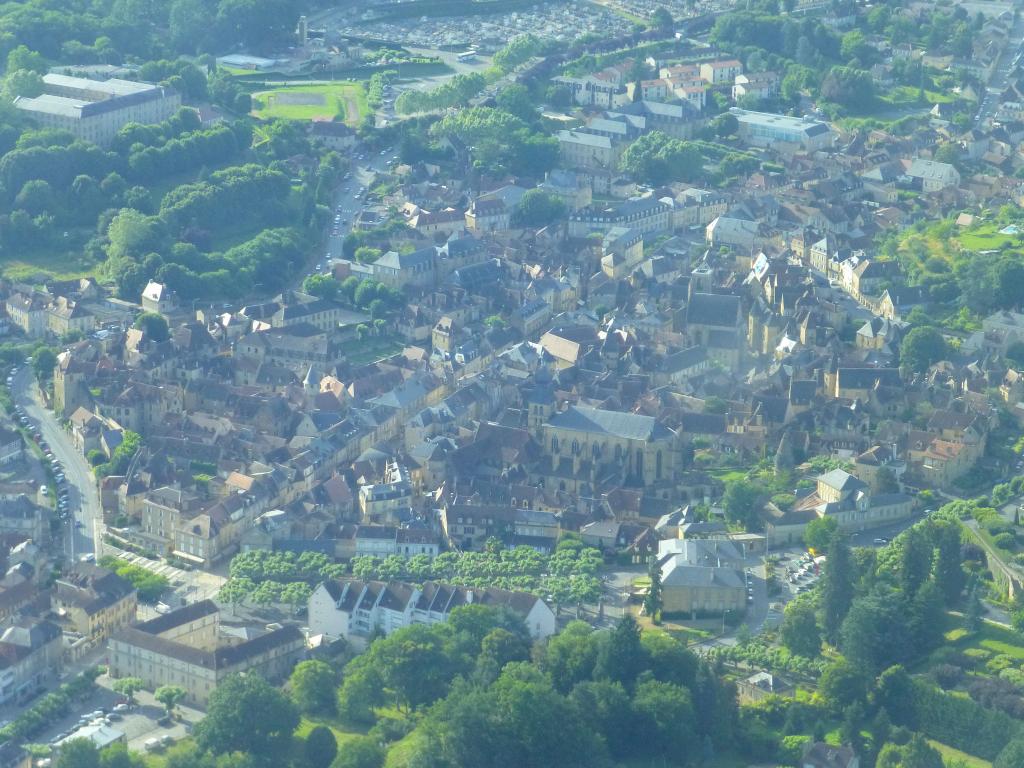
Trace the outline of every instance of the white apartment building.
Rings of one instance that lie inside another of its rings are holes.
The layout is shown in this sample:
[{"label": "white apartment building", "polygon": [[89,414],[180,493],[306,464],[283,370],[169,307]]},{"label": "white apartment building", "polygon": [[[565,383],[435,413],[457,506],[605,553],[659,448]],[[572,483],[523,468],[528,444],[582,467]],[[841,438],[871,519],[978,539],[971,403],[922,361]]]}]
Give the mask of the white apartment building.
[{"label": "white apartment building", "polygon": [[555,613],[539,597],[523,592],[512,592],[494,588],[477,589],[427,582],[420,587],[401,582],[365,581],[347,578],[322,582],[311,595],[308,605],[308,621],[311,636],[322,635],[331,640],[343,638],[355,644],[363,644],[376,631],[387,633],[415,624],[434,624],[446,621],[455,608],[472,604],[508,607],[523,618],[531,637],[541,639],[556,633]]}]

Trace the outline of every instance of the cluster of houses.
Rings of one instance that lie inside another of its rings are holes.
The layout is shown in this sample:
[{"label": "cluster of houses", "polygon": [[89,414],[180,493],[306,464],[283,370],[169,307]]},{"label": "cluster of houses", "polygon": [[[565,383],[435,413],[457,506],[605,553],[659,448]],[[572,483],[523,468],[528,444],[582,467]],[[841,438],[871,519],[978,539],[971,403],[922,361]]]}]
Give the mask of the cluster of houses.
[{"label": "cluster of houses", "polygon": [[[53,409],[81,453],[115,470],[98,480],[106,540],[195,568],[212,570],[244,550],[319,552],[343,562],[359,556],[435,557],[445,550],[480,551],[493,539],[550,553],[565,533],[638,563],[661,563],[666,611],[697,616],[744,609],[744,564],[756,548],[798,545],[809,522],[830,516],[849,532],[867,530],[912,516],[919,488],[952,488],[975,469],[1002,470],[985,449],[1004,405],[1024,423],[1024,374],[1008,362],[1006,352],[1024,338],[1024,314],[997,311],[947,359],[917,373],[900,366],[899,345],[931,298],[875,247],[880,237],[922,220],[1017,202],[1023,182],[996,170],[1017,167],[1024,126],[1007,120],[960,131],[939,110],[903,136],[867,129],[845,133],[817,116],[794,117],[747,109],[745,103],[774,98],[780,83],[773,72],[748,72],[731,57],[655,65],[658,79],[629,81],[630,62],[581,78],[556,78],[582,109],[578,123],[559,131],[560,164],[543,179],[479,178],[474,185],[427,162],[398,167],[388,199],[404,221],[389,250],[374,261],[337,260],[329,266],[333,277],[375,281],[403,295],[403,305],[382,315],[295,290],[246,306],[187,307],[164,285],[151,281],[135,303],[111,300],[93,280],[0,285],[0,331],[62,342],[53,376]],[[32,558],[49,536],[41,498],[0,488],[0,532],[9,563],[0,583],[0,645],[12,645],[0,667],[0,701],[33,687],[56,646],[66,655],[111,639],[111,670],[162,685],[182,669],[193,701],[203,702],[222,676],[254,665],[281,672],[306,646],[289,626],[240,629],[206,602],[135,625],[135,591],[120,577],[83,562],[50,587]],[[410,624],[443,621],[454,607],[474,603],[504,605],[522,614],[536,638],[554,632],[554,615],[537,597],[458,585],[381,583],[350,578],[324,583],[313,593],[307,618],[315,635],[356,639]],[[768,162],[710,190],[679,182],[645,189],[618,170],[618,160],[631,142],[653,130],[688,139],[706,124],[708,95],[717,91],[737,102],[735,147]],[[760,504],[754,536],[727,532],[720,518],[721,470],[744,469],[767,457],[795,479],[795,492]],[[534,186],[565,201],[566,217],[543,228],[518,227],[514,210]],[[168,320],[169,338],[131,324],[141,310]],[[944,143],[975,163],[970,174],[935,156]],[[360,213],[356,228],[372,228],[388,214],[371,206]],[[0,455],[19,461],[20,436],[0,437]],[[129,432],[141,435],[141,449],[129,458],[118,451]],[[452,144],[456,167],[468,167],[470,149]],[[828,457],[836,470],[814,471],[812,457]]]}]

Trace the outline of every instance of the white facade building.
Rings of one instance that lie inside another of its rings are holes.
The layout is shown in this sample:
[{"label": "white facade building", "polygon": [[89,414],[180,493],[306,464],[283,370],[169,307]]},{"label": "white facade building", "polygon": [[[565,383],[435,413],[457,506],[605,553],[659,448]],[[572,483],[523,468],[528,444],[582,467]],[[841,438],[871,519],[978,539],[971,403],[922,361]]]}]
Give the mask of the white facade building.
[{"label": "white facade building", "polygon": [[364,581],[356,579],[343,579],[322,582],[311,595],[308,606],[310,635],[323,635],[330,639],[344,638],[355,643],[365,642],[376,630],[386,634],[414,624],[434,624],[446,621],[455,608],[472,604],[507,607],[522,617],[532,638],[542,639],[556,633],[555,613],[539,597],[523,592],[512,592],[494,588],[477,589],[427,582],[420,587],[400,582]]}]

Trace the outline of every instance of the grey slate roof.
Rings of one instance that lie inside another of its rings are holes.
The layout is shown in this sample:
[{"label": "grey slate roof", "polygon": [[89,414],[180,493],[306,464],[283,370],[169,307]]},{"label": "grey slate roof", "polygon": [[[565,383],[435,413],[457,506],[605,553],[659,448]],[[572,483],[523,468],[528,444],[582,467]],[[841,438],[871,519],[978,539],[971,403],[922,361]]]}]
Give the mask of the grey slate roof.
[{"label": "grey slate roof", "polygon": [[570,406],[567,410],[552,417],[550,424],[556,427],[572,430],[597,434],[605,434],[631,440],[648,441],[668,436],[669,432],[665,427],[658,425],[654,417],[600,409],[583,406]]}]

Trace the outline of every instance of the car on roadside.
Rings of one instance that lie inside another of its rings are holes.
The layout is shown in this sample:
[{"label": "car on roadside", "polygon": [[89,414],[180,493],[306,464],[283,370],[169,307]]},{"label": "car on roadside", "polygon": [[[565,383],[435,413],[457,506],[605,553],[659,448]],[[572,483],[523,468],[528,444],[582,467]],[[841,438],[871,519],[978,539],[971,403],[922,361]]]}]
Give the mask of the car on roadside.
[{"label": "car on roadside", "polygon": [[883,546],[889,543],[888,539],[880,537],[873,539],[873,544],[877,546]]}]

